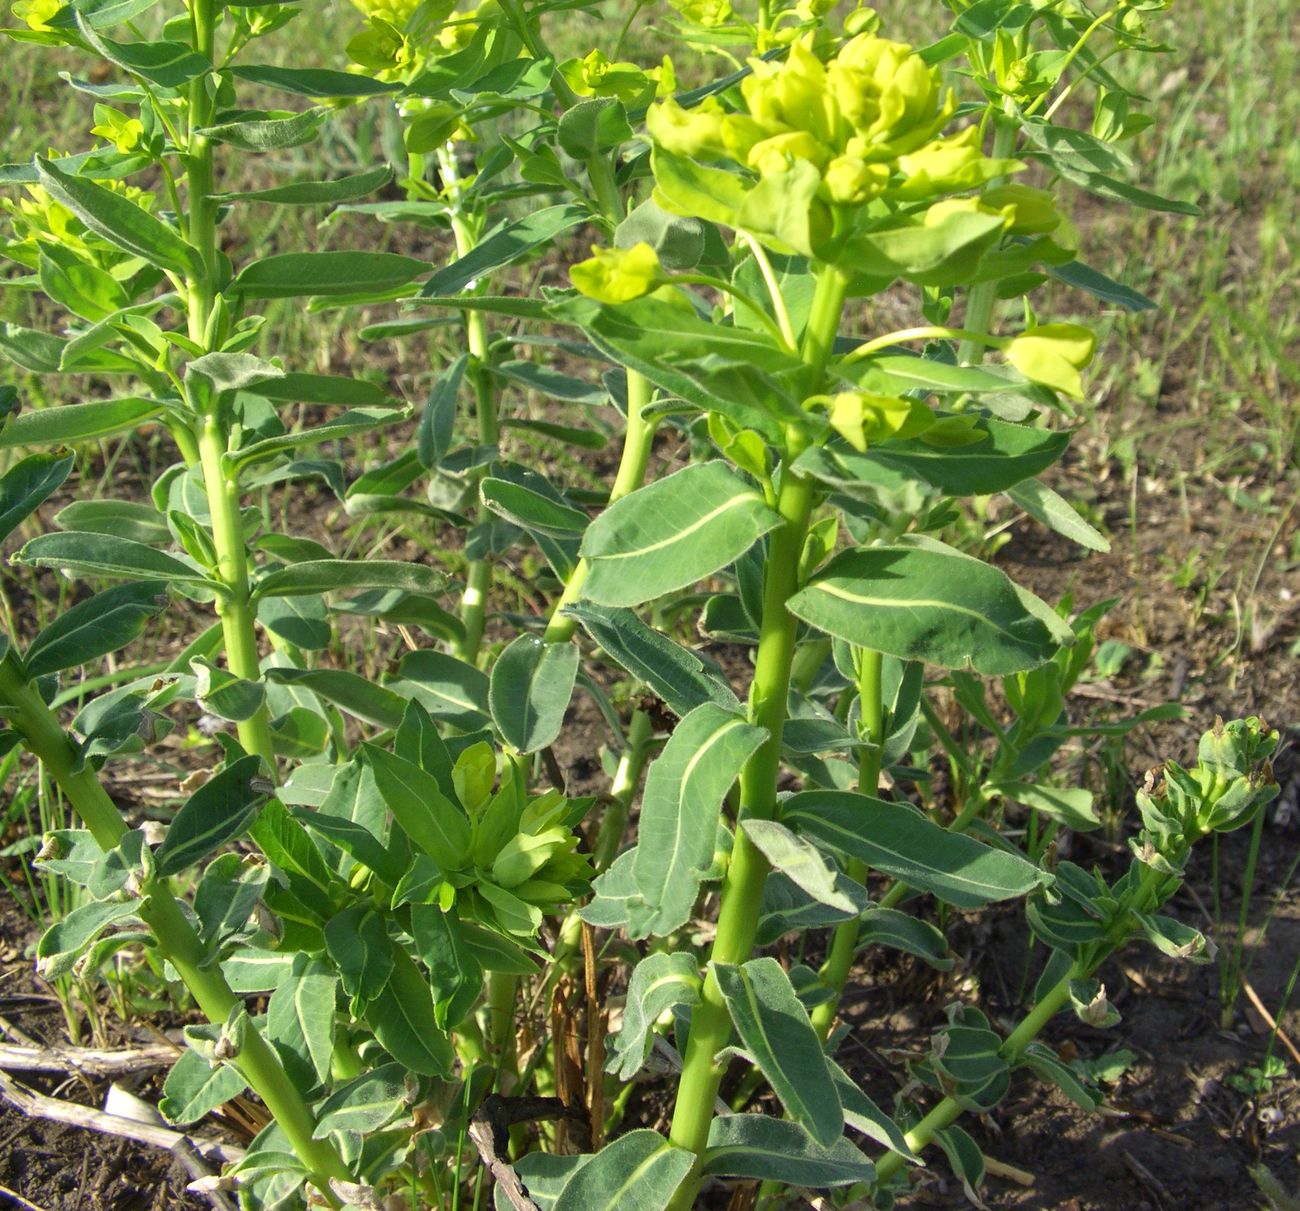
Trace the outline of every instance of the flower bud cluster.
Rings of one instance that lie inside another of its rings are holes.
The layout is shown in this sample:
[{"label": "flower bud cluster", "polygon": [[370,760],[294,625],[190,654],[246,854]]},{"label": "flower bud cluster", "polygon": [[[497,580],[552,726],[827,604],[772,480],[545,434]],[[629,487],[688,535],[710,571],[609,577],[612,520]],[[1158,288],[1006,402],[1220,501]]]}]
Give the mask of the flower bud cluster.
[{"label": "flower bud cluster", "polygon": [[811,164],[821,176],[820,198],[833,205],[858,206],[882,196],[910,201],[968,190],[1022,167],[1016,160],[992,160],[982,153],[978,130],[972,127],[945,139],[939,135],[956,110],[955,96],[941,86],[940,75],[907,45],[864,32],[848,40],[826,64],[817,55],[812,34],[795,41],[783,61],[750,60],[750,74],[739,84],[745,111],[729,112],[715,96],[688,110],[670,97],[650,108],[646,126],[656,146],[671,154],[698,160],[733,161],[763,177],[782,173],[796,160]]},{"label": "flower bud cluster", "polygon": [[1225,832],[1245,825],[1279,792],[1269,760],[1279,741],[1279,734],[1256,716],[1224,723],[1220,718],[1201,738],[1196,766],[1188,770],[1171,761],[1149,772],[1136,797],[1146,831],[1144,845],[1149,861],[1155,854],[1177,866],[1189,846],[1201,837],[1214,832]]}]

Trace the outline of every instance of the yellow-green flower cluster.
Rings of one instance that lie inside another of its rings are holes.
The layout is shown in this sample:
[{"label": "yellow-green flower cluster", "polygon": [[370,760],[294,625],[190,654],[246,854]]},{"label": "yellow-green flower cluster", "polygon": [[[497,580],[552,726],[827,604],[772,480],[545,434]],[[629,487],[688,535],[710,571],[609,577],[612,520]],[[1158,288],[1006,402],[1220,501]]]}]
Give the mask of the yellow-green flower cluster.
[{"label": "yellow-green flower cluster", "polygon": [[946,139],[937,136],[955,112],[955,97],[943,89],[938,75],[908,45],[865,33],[850,39],[826,64],[817,57],[812,34],[793,42],[785,61],[750,60],[751,73],[739,86],[747,111],[730,113],[715,97],[688,111],[670,98],[649,109],[647,128],[656,145],[669,153],[697,160],[733,160],[765,177],[785,172],[795,161],[809,162],[821,175],[820,197],[833,204],[857,206],[884,194],[911,201],[971,189],[1021,166],[1014,160],[991,160],[982,154],[978,132],[973,128]]},{"label": "yellow-green flower cluster", "polygon": [[648,243],[641,242],[631,247],[607,249],[593,245],[591,258],[571,266],[570,277],[575,287],[583,294],[604,303],[615,304],[629,302],[651,293],[666,283],[667,279],[656,252]]}]

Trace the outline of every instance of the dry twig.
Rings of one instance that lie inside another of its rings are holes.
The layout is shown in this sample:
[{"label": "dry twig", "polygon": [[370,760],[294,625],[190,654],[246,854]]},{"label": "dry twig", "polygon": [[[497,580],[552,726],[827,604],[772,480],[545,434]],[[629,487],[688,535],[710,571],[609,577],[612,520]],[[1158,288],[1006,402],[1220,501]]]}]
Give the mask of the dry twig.
[{"label": "dry twig", "polygon": [[0,1071],[0,1099],[7,1101],[25,1114],[132,1140],[171,1151],[182,1141],[189,1140],[194,1150],[208,1161],[224,1165],[242,1158],[244,1150],[216,1140],[188,1137],[181,1133],[164,1127],[140,1123],[124,1117],[36,1093],[23,1087],[6,1074]]}]

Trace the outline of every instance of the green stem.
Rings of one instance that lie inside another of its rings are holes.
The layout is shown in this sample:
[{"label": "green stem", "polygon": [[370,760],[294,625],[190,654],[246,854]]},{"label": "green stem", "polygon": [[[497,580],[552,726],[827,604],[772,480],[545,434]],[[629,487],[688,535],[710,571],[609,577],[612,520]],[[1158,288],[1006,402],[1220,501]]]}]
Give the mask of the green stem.
[{"label": "green stem", "polygon": [[653,730],[649,715],[638,708],[633,712],[626,738],[626,743],[610,787],[611,802],[602,820],[593,849],[593,868],[598,874],[607,869],[617,855],[623,836],[631,806],[650,752]]},{"label": "green stem", "polygon": [[[858,788],[861,793],[875,797],[879,787],[884,738],[882,687],[882,654],[871,649],[858,652],[858,691],[866,742],[860,746]],[[821,981],[832,991],[831,997],[814,1008],[810,1016],[815,1029],[824,1040],[830,1034],[857,949],[861,921],[856,918],[838,925],[833,934],[830,952],[820,972]],[[856,858],[850,860],[846,872],[849,878],[860,884],[865,882],[867,870],[866,863]]]},{"label": "green stem", "polygon": [[[1118,915],[1105,940],[1090,948],[1072,964],[1068,972],[1049,990],[1006,1039],[999,1050],[1001,1058],[1014,1067],[1027,1047],[1069,1000],[1071,982],[1090,978],[1100,965],[1125,942],[1132,932],[1134,913],[1149,911],[1153,904],[1163,903],[1173,891],[1165,877],[1151,867],[1144,867],[1141,878],[1131,897],[1128,911]],[[908,1145],[915,1153],[929,1145],[938,1133],[953,1123],[960,1115],[963,1109],[952,1097],[942,1099],[905,1137]],[[887,1180],[899,1171],[905,1162],[897,1153],[889,1152],[876,1163],[876,1179],[878,1183]]]},{"label": "green stem", "polygon": [[[651,400],[652,388],[648,380],[635,371],[627,371],[627,421],[619,467],[607,501],[611,505],[638,488],[643,482],[652,448],[656,422],[644,414]],[[571,638],[577,627],[576,619],[563,613],[564,609],[578,600],[589,571],[587,560],[580,559],[553,609],[544,636],[547,643],[562,643]]]},{"label": "green stem", "polygon": [[[765,729],[768,736],[747,762],[739,778],[740,815],[769,820],[776,815],[783,733],[799,621],[785,607],[797,589],[800,560],[815,497],[813,484],[790,469],[802,443],[801,435],[791,431],[776,506],[784,522],[770,536],[764,581],[759,643],[749,701],[749,721]],[[699,1173],[724,1069],[715,1058],[731,1037],[731,1020],[714,973],[714,965],[744,963],[754,947],[762,893],[770,867],[765,858],[740,828],[723,883],[718,923],[698,1006],[694,1009],[670,1133],[671,1143],[695,1153],[695,1165],[674,1196],[668,1211],[690,1211],[699,1187]],[[825,265],[820,271],[801,352],[808,369],[808,388],[811,395],[821,389],[842,312],[848,282],[839,270]]]},{"label": "green stem", "polygon": [[[501,438],[498,404],[490,373],[490,351],[485,316],[481,311],[465,310],[464,317],[469,362],[467,372],[474,394],[479,446],[495,447]],[[461,620],[466,634],[456,645],[456,656],[474,664],[480,655],[492,578],[492,566],[489,560],[472,560],[467,565],[465,590],[462,597]],[[468,256],[478,244],[478,234],[461,209],[462,186],[454,153],[449,144],[437,152],[439,168],[451,205],[450,220],[458,258]],[[479,505],[479,519],[484,519],[487,509]]]},{"label": "green stem", "polygon": [[[12,723],[104,851],[114,849],[129,829],[89,763],[77,763],[76,755],[56,717],[26,681],[12,655],[0,662],[0,699],[7,705]],[[335,1207],[341,1204],[329,1194],[328,1178],[351,1179],[347,1168],[329,1142],[312,1138],[315,1125],[311,1113],[273,1050],[257,1032],[251,1029],[235,1062],[286,1135],[296,1153],[312,1173],[314,1182]],[[220,1026],[242,1002],[230,989],[163,879],[151,881],[145,888],[139,914],[152,931],[162,954],[169,960],[209,1021]]]},{"label": "green stem", "polygon": [[[256,682],[261,674],[246,547],[240,509],[238,480],[223,466],[229,438],[217,414],[207,414],[201,419],[198,437],[201,464],[218,564],[217,573],[227,591],[216,607],[221,622],[229,671],[239,678]],[[237,724],[239,739],[246,751],[262,757],[272,778],[277,773],[267,708],[264,704],[248,719]]]},{"label": "green stem", "polygon": [[[976,284],[970,289],[962,328],[974,334],[985,334],[989,332],[997,297],[997,281],[984,281]],[[1005,158],[1011,155],[1015,148],[1018,126],[1012,117],[1013,103],[1008,97],[1005,113],[993,115],[994,137],[990,154],[992,158]],[[986,343],[983,339],[972,336],[964,339],[958,349],[957,360],[960,365],[977,364],[982,358]],[[1000,184],[1000,179],[989,184]]]}]

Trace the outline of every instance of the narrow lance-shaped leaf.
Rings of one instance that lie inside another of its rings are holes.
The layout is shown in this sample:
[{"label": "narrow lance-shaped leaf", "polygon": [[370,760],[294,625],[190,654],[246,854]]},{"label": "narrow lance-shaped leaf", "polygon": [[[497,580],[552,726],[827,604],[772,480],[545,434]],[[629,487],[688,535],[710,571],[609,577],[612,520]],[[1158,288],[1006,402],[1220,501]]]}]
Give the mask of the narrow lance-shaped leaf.
[{"label": "narrow lance-shaped leaf", "polygon": [[135,580],[147,579],[164,582],[199,584],[214,588],[223,587],[178,558],[141,543],[115,536],[69,531],[42,535],[27,543],[14,558],[18,562],[65,570],[73,574]]},{"label": "narrow lance-shaped leaf", "polygon": [[598,606],[593,603],[577,603],[563,611],[575,618],[608,655],[628,672],[646,683],[680,718],[707,701],[739,713],[741,705],[723,676],[690,651],[645,624],[629,609]]},{"label": "narrow lance-shaped leaf", "polygon": [[124,646],[139,634],[149,619],[157,615],[167,603],[167,597],[154,583],[129,583],[107,590],[75,605],[42,630],[32,642],[25,655],[25,664],[29,677],[33,678],[85,664]]},{"label": "narrow lance-shaped leaf", "polygon": [[324,963],[301,952],[295,955],[287,979],[273,992],[267,1007],[267,1033],[287,1060],[290,1072],[308,1089],[328,1079],[334,1043],[335,1001],[338,976]]},{"label": "narrow lance-shaped leaf", "polygon": [[90,229],[113,245],[158,267],[183,277],[202,275],[203,266],[198,254],[177,231],[123,195],[89,180],[65,172],[49,160],[38,156],[35,161],[40,182],[50,196],[73,212]]},{"label": "narrow lance-shaped leaf", "polygon": [[595,1211],[601,1209],[624,1211],[664,1211],[694,1162],[693,1153],[672,1145],[655,1131],[640,1129],[625,1134],[595,1155],[569,1178],[553,1205],[552,1211]]},{"label": "narrow lance-shaped leaf", "polygon": [[404,286],[425,275],[432,268],[428,263],[399,254],[375,252],[331,251],[327,252],[286,253],[261,258],[245,267],[230,285],[230,291],[252,298],[277,298],[303,296],[335,296],[391,289]]},{"label": "narrow lance-shaped leaf", "polygon": [[764,1181],[817,1189],[870,1181],[874,1175],[873,1162],[847,1139],[839,1138],[828,1147],[821,1145],[798,1123],[759,1114],[737,1114],[716,1117],[711,1124],[704,1160],[704,1173],[708,1175]]},{"label": "narrow lance-shaped leaf", "polygon": [[828,1148],[844,1134],[844,1112],[820,1041],[784,969],[774,958],[762,957],[739,966],[713,963],[712,970],[742,1043],[773,1088],[790,1117],[805,1127],[818,1143]]},{"label": "narrow lance-shaped leaf", "polygon": [[416,1073],[443,1078],[450,1076],[454,1055],[448,1035],[437,1027],[431,990],[417,967],[403,950],[394,948],[392,973],[383,990],[366,1008],[366,1018],[380,1043],[395,1059]]},{"label": "narrow lance-shaped leaf", "polygon": [[1004,675],[1036,667],[1054,655],[1059,643],[1042,617],[1026,608],[1025,601],[1003,572],[965,555],[917,546],[884,546],[848,550],[834,557],[788,604],[791,613],[828,633],[856,645],[907,660],[920,660],[946,668],[970,668],[987,675]]},{"label": "narrow lance-shaped leaf", "polygon": [[0,447],[60,445],[92,440],[130,429],[162,413],[163,405],[158,401],[144,398],[128,397],[30,410],[13,417],[0,430]]},{"label": "narrow lance-shaped leaf", "polygon": [[61,454],[41,453],[32,455],[19,461],[0,477],[0,541],[9,536],[25,518],[31,514],[62,485],[73,465],[75,457],[70,451]]},{"label": "narrow lance-shaped leaf", "polygon": [[340,560],[313,560],[287,565],[265,574],[258,583],[256,593],[257,597],[303,595],[346,590],[393,590],[434,596],[446,587],[446,579],[441,573],[418,564],[399,561],[369,560],[362,561]]},{"label": "narrow lance-shaped leaf", "polygon": [[371,767],[380,793],[394,817],[411,839],[435,861],[443,871],[456,871],[468,862],[471,843],[470,824],[462,809],[444,795],[435,777],[414,764],[373,745],[366,744],[362,749]]},{"label": "narrow lance-shaped leaf", "polygon": [[693,465],[633,493],[611,506],[587,528],[580,551],[591,565],[582,596],[604,605],[636,605],[692,584],[723,569],[745,552],[764,534],[782,524],[780,516],[766,504],[761,494],[720,461]]},{"label": "narrow lance-shaped leaf", "polygon": [[262,763],[259,757],[251,755],[239,759],[227,766],[191,795],[169,827],[165,839],[154,855],[159,876],[167,876],[180,872],[246,831],[255,818],[269,788],[256,785]]},{"label": "narrow lance-shaped leaf", "polygon": [[423,297],[455,295],[475,281],[496,269],[514,262],[562,232],[590,220],[590,211],[573,203],[544,209],[491,231],[469,254],[454,261],[434,274],[421,292]]},{"label": "narrow lance-shaped leaf", "polygon": [[524,634],[512,641],[496,660],[490,678],[489,699],[493,720],[504,741],[521,753],[533,753],[549,746],[560,733],[578,672],[579,652],[574,643],[548,643],[538,635]]},{"label": "narrow lance-shaped leaf", "polygon": [[712,863],[722,800],[745,763],[766,737],[765,730],[712,703],[705,703],[683,718],[647,776],[632,872],[639,892],[639,902],[631,903],[633,936],[666,936],[689,920],[702,876]]},{"label": "narrow lance-shaped leaf", "polygon": [[797,793],[783,803],[781,817],[784,824],[861,860],[871,866],[958,907],[973,908],[995,901],[1023,896],[1036,887],[1050,883],[1052,877],[1019,855],[987,845],[966,835],[945,830],[908,804],[889,802],[853,792],[815,790]]},{"label": "narrow lance-shaped leaf", "polygon": [[698,1001],[700,982],[694,958],[689,953],[660,951],[647,956],[636,965],[629,981],[621,1029],[614,1038],[606,1069],[625,1082],[633,1079],[644,1063],[652,1045],[654,1023],[667,1010],[680,1006],[694,1006]]}]

